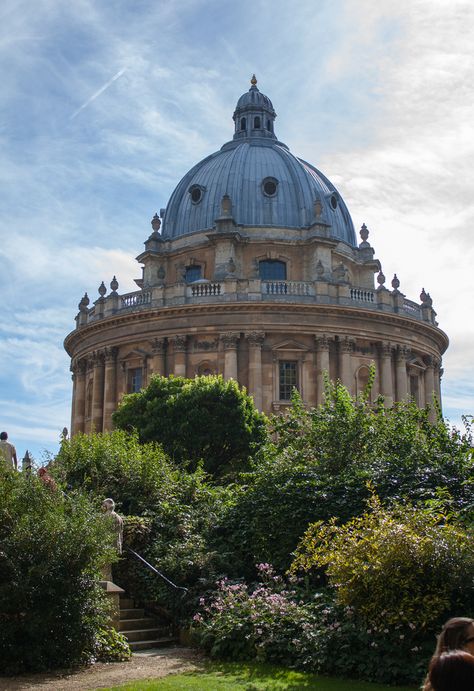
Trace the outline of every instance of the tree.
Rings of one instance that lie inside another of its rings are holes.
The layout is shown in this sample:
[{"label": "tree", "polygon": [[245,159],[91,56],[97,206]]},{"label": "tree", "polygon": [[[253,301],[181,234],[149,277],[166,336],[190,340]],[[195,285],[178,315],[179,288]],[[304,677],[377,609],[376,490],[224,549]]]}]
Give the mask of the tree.
[{"label": "tree", "polygon": [[137,429],[141,442],[159,442],[175,463],[194,471],[201,459],[206,471],[217,477],[240,470],[244,470],[250,457],[262,445],[266,438],[265,416],[257,411],[251,397],[232,380],[226,381],[220,376],[201,376],[194,379],[154,376],[147,388],[138,393],[126,395],[113,417],[114,424],[121,429]]}]

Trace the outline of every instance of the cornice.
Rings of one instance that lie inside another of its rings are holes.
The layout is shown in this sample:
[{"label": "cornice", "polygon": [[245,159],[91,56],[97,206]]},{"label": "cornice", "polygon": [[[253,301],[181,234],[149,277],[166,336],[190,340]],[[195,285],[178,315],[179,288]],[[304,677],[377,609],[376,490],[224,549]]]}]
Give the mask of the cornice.
[{"label": "cornice", "polygon": [[[262,302],[209,303],[191,304],[139,310],[111,316],[81,327],[69,333],[64,340],[64,346],[69,355],[73,356],[75,350],[85,341],[102,330],[139,322],[147,323],[151,321],[178,317],[182,318],[200,315],[219,314],[227,315],[231,314],[258,313],[276,313],[307,314],[316,313],[322,315],[334,316],[338,315],[352,319],[364,319],[370,322],[375,322],[387,324],[400,328],[411,329],[425,334],[435,341],[443,354],[447,348],[449,343],[447,335],[439,328],[427,323],[391,312],[376,311],[342,305],[331,305],[314,303],[310,304],[275,302]],[[344,335],[357,337],[357,329]],[[183,333],[187,331],[184,327]],[[121,340],[117,339],[115,343]]]}]

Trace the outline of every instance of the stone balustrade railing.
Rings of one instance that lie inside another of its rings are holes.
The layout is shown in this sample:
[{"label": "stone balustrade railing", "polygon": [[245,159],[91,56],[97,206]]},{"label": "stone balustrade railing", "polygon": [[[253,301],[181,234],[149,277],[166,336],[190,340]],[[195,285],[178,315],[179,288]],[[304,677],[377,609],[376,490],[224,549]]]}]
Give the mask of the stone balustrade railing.
[{"label": "stone balustrade railing", "polygon": [[373,290],[354,288],[350,288],[350,294],[351,300],[362,302],[372,303],[376,303],[376,294]]},{"label": "stone balustrade railing", "polygon": [[262,295],[286,295],[307,296],[315,294],[313,284],[309,282],[297,281],[262,281],[261,286]]},{"label": "stone balustrade railing", "polygon": [[366,309],[396,313],[436,325],[435,313],[430,306],[420,305],[406,298],[397,291],[379,290],[351,287],[346,284],[331,284],[323,282],[285,281],[261,281],[257,279],[242,281],[233,279],[216,282],[205,282],[188,285],[181,283],[157,286],[128,293],[121,296],[114,292],[100,298],[89,308],[83,306],[77,318],[77,323],[79,327],[91,322],[122,312],[171,306],[177,306],[188,303],[193,304],[204,302],[226,301],[230,303],[234,301],[277,301],[308,304],[312,303],[329,305],[358,306],[362,309]]},{"label": "stone balustrade railing", "polygon": [[120,297],[120,301],[121,309],[128,308],[138,307],[143,306],[150,305],[152,300],[152,292],[149,290],[142,290],[140,291],[135,291],[124,295]]},{"label": "stone balustrade railing", "polygon": [[192,284],[186,288],[187,297],[205,297],[218,296],[224,293],[224,287],[221,283],[212,282],[208,283],[200,283]]}]

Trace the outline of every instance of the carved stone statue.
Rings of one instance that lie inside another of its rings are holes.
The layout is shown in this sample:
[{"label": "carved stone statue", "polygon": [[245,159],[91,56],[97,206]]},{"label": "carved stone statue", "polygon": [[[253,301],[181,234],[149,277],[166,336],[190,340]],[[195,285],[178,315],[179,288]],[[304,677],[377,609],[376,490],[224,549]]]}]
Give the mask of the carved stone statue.
[{"label": "carved stone statue", "polygon": [[123,536],[123,519],[115,511],[115,503],[113,499],[107,497],[102,504],[102,510],[105,517],[110,521],[115,537],[115,544],[118,554],[122,554]]}]

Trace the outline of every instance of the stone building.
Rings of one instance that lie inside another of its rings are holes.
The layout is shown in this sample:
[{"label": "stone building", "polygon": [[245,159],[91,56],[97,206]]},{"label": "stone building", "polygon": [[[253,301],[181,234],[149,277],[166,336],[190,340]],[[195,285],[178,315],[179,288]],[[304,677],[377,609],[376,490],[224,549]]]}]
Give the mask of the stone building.
[{"label": "stone building", "polygon": [[86,294],[80,302],[75,328],[64,341],[72,362],[73,383],[72,432],[111,429],[111,416],[124,393],[140,390],[154,373],[192,376],[217,372],[246,386],[259,408],[267,412],[283,410],[295,386],[307,405],[314,406],[322,400],[324,370],[356,394],[364,388],[373,361],[377,372],[373,395],[384,394],[388,403],[411,397],[421,406],[440,395],[441,357],[449,341],[437,325],[430,295],[422,291],[419,304],[406,298],[395,275],[389,288],[369,240],[369,230],[363,224],[358,242],[347,206],[332,183],[312,165],[294,156],[276,136],[274,126],[276,115],[271,100],[260,92],[254,76],[250,89],[239,98],[233,117],[235,128],[233,139],[192,168],[178,184],[167,205],[151,222],[152,231],[137,259],[143,268],[137,291],[120,295],[115,275],[110,283],[110,292],[102,282],[92,307]]}]

